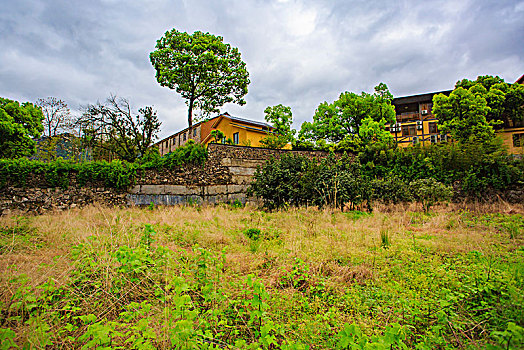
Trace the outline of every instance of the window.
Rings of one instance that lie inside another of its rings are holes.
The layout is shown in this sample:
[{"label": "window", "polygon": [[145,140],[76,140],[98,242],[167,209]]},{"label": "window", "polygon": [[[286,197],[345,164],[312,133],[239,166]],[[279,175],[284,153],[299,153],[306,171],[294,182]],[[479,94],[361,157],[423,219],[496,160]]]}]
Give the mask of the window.
[{"label": "window", "polygon": [[417,134],[416,127],[416,125],[414,124],[412,125],[402,125],[402,136],[413,136]]},{"label": "window", "polygon": [[239,133],[237,132],[238,133],[234,133],[233,136],[233,143],[235,144],[239,144]]},{"label": "window", "polygon": [[222,144],[226,144],[227,140],[226,136],[224,136],[221,141]]},{"label": "window", "polygon": [[183,141],[186,141],[186,133],[183,133]]},{"label": "window", "polygon": [[437,123],[435,122],[430,122],[429,124],[428,122],[429,128],[429,132],[430,134],[437,133],[438,133],[437,127]]},{"label": "window", "polygon": [[193,130],[193,137],[196,137],[197,133],[197,129],[195,127]]},{"label": "window", "polygon": [[513,147],[524,147],[524,133],[520,133],[518,134],[514,134],[512,135],[513,141]]}]

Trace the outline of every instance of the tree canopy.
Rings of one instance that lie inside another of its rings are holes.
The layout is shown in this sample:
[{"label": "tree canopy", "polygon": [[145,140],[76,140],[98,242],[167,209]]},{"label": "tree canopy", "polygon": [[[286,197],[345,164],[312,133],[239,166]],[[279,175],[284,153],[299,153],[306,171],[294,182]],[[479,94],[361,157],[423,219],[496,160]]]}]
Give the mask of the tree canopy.
[{"label": "tree canopy", "polygon": [[43,113],[44,119],[43,118],[44,133],[46,136],[53,137],[61,133],[66,132],[71,130],[73,123],[70,110],[66,102],[63,101],[54,97],[48,97],[44,99],[37,99],[36,105],[40,107]]},{"label": "tree canopy", "polygon": [[247,93],[250,81],[248,72],[245,64],[242,60],[239,50],[224,42],[222,37],[198,31],[191,34],[173,29],[157,41],[156,50],[150,53],[150,60],[156,71],[156,79],[160,85],[173,89],[185,99],[188,106],[188,125],[191,130],[193,122],[193,109],[199,109],[204,116],[219,111],[218,107],[231,102],[242,105],[246,103],[243,98]]},{"label": "tree canopy", "polygon": [[300,140],[312,140],[317,141],[322,139],[336,143],[341,141],[349,134],[359,134],[359,130],[364,119],[369,118],[378,122],[384,119],[390,123],[395,121],[395,112],[394,107],[391,103],[393,97],[389,91],[386,84],[382,83],[375,87],[375,94],[370,94],[363,91],[360,95],[352,92],[345,92],[340,95],[339,99],[331,103],[324,102],[320,104],[315,113],[312,123],[308,122],[303,123],[299,135]]},{"label": "tree canopy", "polygon": [[466,79],[457,82],[455,88],[448,97],[442,94],[435,95],[433,99],[433,111],[438,120],[440,129],[445,132],[449,132],[458,142],[479,141],[486,141],[494,138],[494,127],[501,124],[505,126],[515,126],[524,121],[524,86],[520,84],[507,84],[499,76],[480,76],[474,81]]},{"label": "tree canopy", "polygon": [[41,109],[28,102],[21,104],[17,101],[10,100],[5,98],[0,98],[0,158],[18,158],[31,155],[35,152],[35,148],[36,142],[32,139],[40,136],[43,130],[42,122],[43,116]]},{"label": "tree canopy", "polygon": [[473,93],[474,86],[467,90],[459,86],[447,96],[443,94],[438,94],[433,97],[433,112],[438,120],[439,128],[442,132],[450,133],[453,138],[460,142],[476,141],[481,142],[491,140],[494,136],[493,124],[487,121],[486,116],[490,110],[485,99],[481,96]]},{"label": "tree canopy", "polygon": [[269,123],[271,123],[274,128],[273,132],[259,142],[267,147],[272,148],[281,148],[293,140],[296,131],[292,129],[292,112],[290,107],[280,104],[275,106],[269,106],[264,110],[265,116],[265,120]]},{"label": "tree canopy", "polygon": [[486,100],[489,109],[486,115],[487,121],[502,121],[506,127],[513,126],[524,121],[524,85],[515,83],[515,84],[506,83],[501,77],[486,75],[484,76],[478,76],[476,80],[472,80],[464,79],[457,82],[455,86],[456,89],[460,87],[469,90],[477,96],[480,96]]},{"label": "tree canopy", "polygon": [[120,159],[131,162],[135,161],[138,157],[145,155],[148,149],[152,144],[159,130],[161,124],[158,120],[156,113],[150,106],[138,109],[138,114],[133,113],[128,100],[114,96],[110,96],[104,104],[99,102],[95,105],[88,105],[83,115],[78,122],[84,135],[84,139],[87,145],[95,149],[97,148],[111,152]]}]

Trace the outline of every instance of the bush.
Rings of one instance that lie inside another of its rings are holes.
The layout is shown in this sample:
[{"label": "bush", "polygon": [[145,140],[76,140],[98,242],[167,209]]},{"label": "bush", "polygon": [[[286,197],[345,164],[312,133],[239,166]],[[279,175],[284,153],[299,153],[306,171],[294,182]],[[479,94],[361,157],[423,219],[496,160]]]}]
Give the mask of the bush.
[{"label": "bush", "polygon": [[269,209],[274,209],[281,208],[287,205],[292,205],[297,206],[306,204],[306,196],[303,186],[307,181],[302,179],[309,164],[309,160],[306,157],[298,155],[284,155],[278,159],[271,157],[262,167],[258,167],[254,175],[254,179],[248,191],[251,196],[253,194],[262,199],[265,207]]},{"label": "bush", "polygon": [[111,162],[101,161],[78,163],[59,159],[49,162],[25,159],[0,159],[0,189],[8,186],[19,187],[26,187],[33,179],[35,175],[43,177],[45,184],[38,184],[41,186],[66,188],[70,185],[69,181],[75,174],[80,187],[90,184],[100,184],[107,188],[124,189],[130,186],[135,182],[137,169],[158,168],[166,168],[170,169],[187,164],[202,165],[207,158],[207,150],[202,146],[191,141],[164,157],[159,157],[158,152],[152,151],[147,153],[139,162],[133,163],[117,160]]},{"label": "bush", "polygon": [[[508,154],[499,138],[487,143],[446,143],[391,149],[385,149],[371,145],[360,152],[358,158],[363,167],[363,174],[368,178],[388,179],[394,177],[401,178],[406,183],[419,179],[432,178],[446,185],[451,185],[457,182],[461,190],[469,197],[480,196],[488,187],[499,191],[509,186],[521,184],[524,174],[524,160],[519,160]],[[376,184],[379,188],[382,184]]]},{"label": "bush", "polygon": [[207,149],[193,140],[189,140],[187,143],[162,157],[151,157],[151,160],[143,164],[143,168],[168,168],[170,169],[182,166],[187,164],[200,165],[204,164],[207,159]]},{"label": "bush", "polygon": [[361,168],[358,163],[346,156],[337,158],[333,153],[321,160],[311,159],[298,155],[284,155],[279,159],[272,158],[255,172],[255,178],[250,187],[249,192],[262,199],[265,207],[269,209],[276,209],[288,206],[297,206],[311,204],[321,207],[327,206],[334,207],[343,207],[346,203],[350,203],[352,207],[361,203],[369,198],[370,189],[368,183],[362,180]]},{"label": "bush", "polygon": [[387,204],[392,203],[396,204],[402,202],[407,202],[412,201],[413,197],[409,188],[408,184],[401,177],[397,176],[393,176],[385,179],[373,179],[370,184],[371,188],[372,195],[372,199],[375,200],[381,201]]},{"label": "bush", "polygon": [[453,189],[449,186],[447,186],[439,182],[432,178],[427,179],[421,179],[410,182],[409,186],[410,190],[413,195],[414,199],[422,203],[425,212],[429,211],[430,207],[438,202],[446,201],[450,200],[453,194]]}]

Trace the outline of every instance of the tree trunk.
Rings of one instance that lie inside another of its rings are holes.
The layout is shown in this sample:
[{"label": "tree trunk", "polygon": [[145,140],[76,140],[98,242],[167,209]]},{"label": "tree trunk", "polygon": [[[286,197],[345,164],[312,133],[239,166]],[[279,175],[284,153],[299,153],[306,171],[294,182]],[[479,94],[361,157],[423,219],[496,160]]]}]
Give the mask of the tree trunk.
[{"label": "tree trunk", "polygon": [[191,137],[192,133],[192,112],[194,100],[192,99],[191,98],[189,102],[188,115],[188,139]]}]

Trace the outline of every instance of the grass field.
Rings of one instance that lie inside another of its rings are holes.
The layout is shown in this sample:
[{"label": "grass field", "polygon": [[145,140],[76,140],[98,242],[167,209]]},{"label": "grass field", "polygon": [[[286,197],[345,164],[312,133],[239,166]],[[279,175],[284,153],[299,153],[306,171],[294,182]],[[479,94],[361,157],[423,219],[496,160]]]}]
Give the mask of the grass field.
[{"label": "grass field", "polygon": [[519,349],[524,347],[524,234],[523,206],[499,205],[469,208],[443,207],[426,214],[409,207],[378,208],[372,213],[331,211],[308,208],[268,213],[252,208],[234,208],[226,206],[110,209],[95,206],[39,216],[8,216],[0,218],[0,348],[59,348],[186,349],[190,348],[375,349],[425,349],[470,348]]}]

